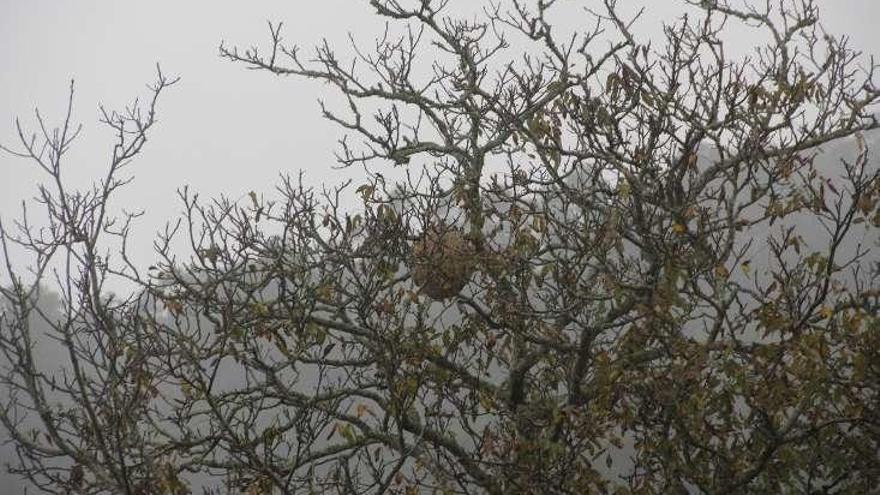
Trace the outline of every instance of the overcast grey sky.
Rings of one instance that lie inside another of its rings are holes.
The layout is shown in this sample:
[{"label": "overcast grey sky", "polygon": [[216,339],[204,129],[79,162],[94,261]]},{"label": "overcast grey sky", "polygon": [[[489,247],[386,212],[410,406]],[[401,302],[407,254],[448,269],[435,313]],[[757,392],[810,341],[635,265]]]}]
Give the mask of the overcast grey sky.
[{"label": "overcast grey sky", "polygon": [[[216,55],[221,39],[235,46],[267,42],[266,19],[286,22],[285,39],[308,49],[325,37],[335,46],[345,47],[348,31],[368,43],[383,21],[373,15],[367,0],[265,0],[245,2],[210,0],[0,0],[0,144],[15,144],[13,120],[19,115],[27,126],[33,123],[33,108],[38,105],[51,122],[62,116],[69,79],[76,79],[75,119],[84,124],[84,133],[68,157],[66,173],[72,184],[84,187],[105,173],[112,135],[97,124],[99,102],[118,109],[136,95],[147,96],[144,85],[153,79],[155,63],[160,62],[165,72],[183,77],[179,85],[168,91],[159,107],[159,124],[133,170],[137,178],[117,205],[147,210],[136,231],[136,260],[146,265],[152,258],[150,244],[154,233],[180,210],[174,191],[187,183],[207,197],[223,193],[238,198],[250,191],[271,192],[280,174],[304,169],[308,183],[335,183],[359,171],[332,171],[333,152],[341,131],[320,118],[315,98],[330,94],[330,87],[297,79],[280,79],[226,62]],[[854,47],[880,55],[880,0],[818,0],[822,20],[831,33],[850,35]],[[21,200],[34,196],[39,175],[32,164],[0,153],[0,218],[7,221],[16,216]],[[647,5],[644,28],[656,29],[655,16],[671,16],[683,7],[678,0],[619,0],[623,6]],[[8,492],[10,479],[0,473],[0,492]],[[591,4],[599,0],[581,0],[570,4]],[[453,0],[456,6],[473,0]]]},{"label": "overcast grey sky", "polygon": [[[136,182],[126,190],[122,203],[129,209],[146,209],[147,215],[138,223],[136,258],[142,263],[149,263],[151,236],[180,210],[174,190],[187,183],[206,197],[223,193],[238,198],[251,190],[271,192],[279,173],[304,170],[309,183],[334,183],[359,171],[332,171],[334,143],[342,133],[318,116],[316,97],[332,94],[329,87],[298,79],[280,79],[221,60],[216,54],[220,40],[239,45],[267,42],[266,20],[285,21],[285,40],[309,49],[323,37],[343,49],[348,31],[367,43],[384,22],[373,14],[367,0],[265,0],[248,2],[193,0],[156,0],[145,2],[114,0],[0,0],[0,143],[15,144],[13,118],[19,116],[29,125],[36,105],[52,120],[61,117],[69,79],[76,79],[75,118],[84,124],[84,133],[68,157],[66,172],[70,182],[84,187],[102,174],[108,164],[110,133],[97,124],[99,102],[118,109],[136,95],[146,96],[144,85],[152,79],[157,61],[165,72],[183,77],[179,85],[168,91],[159,107],[160,122],[135,166]],[[819,0],[820,14],[830,32],[850,35],[854,45],[869,53],[880,53],[880,31],[876,27],[880,6],[878,0]],[[17,214],[21,200],[34,196],[39,175],[33,164],[2,154],[0,158],[0,216],[7,221]],[[679,13],[685,4],[675,0],[620,0],[625,7],[647,6],[644,29],[657,29],[655,18]],[[473,5],[471,0],[453,0],[453,6]],[[582,0],[571,5],[589,5],[597,0]]]}]

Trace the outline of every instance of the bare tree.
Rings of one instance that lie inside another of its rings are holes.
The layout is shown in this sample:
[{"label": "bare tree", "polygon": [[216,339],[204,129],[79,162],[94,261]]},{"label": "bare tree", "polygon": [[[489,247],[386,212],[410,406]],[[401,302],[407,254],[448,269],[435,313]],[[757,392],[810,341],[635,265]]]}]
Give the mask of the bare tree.
[{"label": "bare tree", "polygon": [[[869,158],[866,132],[876,128],[874,70],[844,40],[823,32],[812,0],[767,2],[685,1],[686,16],[663,28],[663,42],[641,40],[613,0],[581,13],[591,29],[565,33],[554,20],[571,12],[554,0],[489,4],[478,18],[455,17],[445,0],[371,0],[389,26],[370,52],[353,40],[351,61],[323,43],[309,60],[282,40],[282,26],[271,24],[269,49],[220,47],[222,56],[252,69],[321,80],[339,91],[342,108],[322,103],[323,115],[345,129],[338,156],[341,165],[364,167],[364,183],[313,190],[287,177],[274,199],[253,192],[243,203],[222,198],[207,202],[183,188],[184,217],[156,241],[158,260],[146,275],[124,260],[128,220],[115,229],[104,213],[108,197],[120,183],[117,166],[92,194],[58,207],[66,196],[57,165],[44,166],[59,192],[43,202],[55,220],[49,241],[37,235],[1,233],[36,255],[36,275],[28,284],[11,269],[0,336],[9,371],[5,382],[14,392],[1,417],[22,453],[22,471],[54,491],[184,493],[194,472],[221,479],[220,490],[249,492],[442,493],[846,493],[870,490],[880,478],[880,344],[878,340],[880,170]],[[33,361],[27,317],[47,265],[65,255],[63,313],[54,330],[70,353],[69,374],[59,383]],[[154,116],[107,117],[120,128],[119,165],[137,153]],[[728,25],[746,24],[765,40],[747,59],[729,59],[723,38]],[[111,299],[100,288],[105,272],[124,277],[140,287],[131,298]],[[116,269],[94,247],[101,232],[123,239]],[[840,140],[857,151],[831,162],[820,151]],[[36,414],[39,427],[31,438],[15,422],[21,412]],[[70,401],[55,413],[44,388]],[[39,150],[24,136],[25,156],[43,164]],[[44,134],[56,157],[70,144]],[[171,249],[175,238],[191,244],[188,256]],[[138,122],[134,139],[121,130]]]},{"label": "bare tree", "polygon": [[[66,114],[60,127],[52,129],[38,109],[35,114],[37,130],[32,134],[16,119],[20,147],[1,149],[16,156],[30,160],[48,176],[47,184],[41,186],[36,200],[43,216],[37,218],[26,208],[12,227],[0,223],[0,232],[6,272],[0,292],[3,312],[0,316],[0,346],[4,367],[1,380],[5,390],[0,421],[15,443],[19,465],[12,470],[28,478],[36,487],[51,493],[91,493],[98,491],[125,493],[149,493],[160,476],[174,476],[177,466],[160,464],[167,452],[163,445],[152,442],[147,408],[161,378],[148,362],[153,353],[151,344],[136,322],[137,296],[117,298],[105,289],[105,282],[115,273],[137,278],[137,271],[127,258],[126,242],[134,213],[115,218],[110,209],[110,198],[132,179],[124,175],[131,161],[140,153],[156,120],[155,107],[159,95],[174,82],[158,70],[156,83],[150,87],[151,97],[144,105],[137,101],[120,113],[101,108],[101,122],[116,134],[106,176],[87,191],[70,191],[64,179],[65,156],[82,129],[72,121],[74,89],[71,83]],[[16,273],[11,257],[16,252],[32,256],[33,264],[28,273]],[[59,293],[59,310],[39,303],[48,283]]]}]

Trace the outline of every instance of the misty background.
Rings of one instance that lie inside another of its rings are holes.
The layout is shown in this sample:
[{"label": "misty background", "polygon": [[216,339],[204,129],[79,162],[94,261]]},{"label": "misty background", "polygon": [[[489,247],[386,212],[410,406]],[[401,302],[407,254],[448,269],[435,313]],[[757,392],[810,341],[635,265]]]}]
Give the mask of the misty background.
[{"label": "misty background", "polygon": [[[112,132],[98,123],[98,104],[119,110],[138,96],[149,96],[145,85],[153,81],[157,62],[165,73],[182,79],[165,93],[158,103],[159,122],[144,149],[128,172],[136,177],[112,206],[146,212],[135,225],[130,247],[135,263],[144,267],[153,261],[152,242],[157,232],[182,211],[175,191],[186,184],[206,198],[224,194],[232,198],[245,197],[251,190],[271,196],[281,174],[302,172],[308,185],[333,184],[363,175],[361,169],[336,170],[333,153],[343,130],[321,118],[316,99],[320,97],[332,103],[336,96],[331,87],[298,78],[280,78],[220,59],[217,54],[221,41],[232,47],[265,46],[269,40],[266,20],[283,21],[285,43],[299,45],[307,56],[324,37],[345,58],[350,53],[348,33],[368,47],[384,27],[384,20],[374,15],[367,0],[262,0],[253,2],[156,0],[149,2],[102,0],[0,0],[0,144],[17,147],[14,119],[19,116],[25,129],[35,129],[34,108],[38,107],[50,126],[62,123],[71,78],[75,80],[74,122],[83,124],[83,132],[67,156],[64,172],[70,189],[85,188],[107,171],[113,139]],[[829,33],[848,36],[852,47],[869,54],[880,54],[880,3],[876,0],[817,0],[820,19]],[[22,201],[31,200],[44,176],[33,163],[0,152],[0,218],[5,224],[20,216]],[[687,9],[683,1],[619,0],[624,10],[647,6],[639,26],[649,35],[658,31],[661,19],[671,19]],[[12,447],[0,445],[0,493],[23,493],[25,485],[4,472]],[[734,30],[744,50],[755,42],[747,31]],[[31,260],[13,257],[12,265],[23,269]],[[570,2],[575,11],[598,0]],[[588,17],[575,15],[567,19],[573,27]],[[468,0],[452,0],[453,9],[472,3]],[[0,274],[0,285],[9,282]]]},{"label": "misty background", "polygon": [[[235,199],[252,191],[271,193],[281,174],[303,170],[307,184],[333,183],[360,175],[360,169],[333,170],[336,141],[343,136],[339,128],[319,117],[317,98],[323,97],[332,103],[336,95],[330,87],[298,78],[279,78],[222,60],[217,55],[220,42],[244,47],[268,43],[267,20],[284,21],[285,42],[301,46],[306,56],[324,38],[343,55],[350,53],[348,33],[366,47],[384,27],[384,20],[375,15],[367,0],[326,0],[319,2],[264,0],[252,2],[159,0],[148,2],[101,0],[0,0],[0,144],[16,145],[14,117],[33,129],[33,110],[37,106],[52,124],[62,118],[70,80],[75,79],[74,120],[83,124],[83,132],[67,157],[66,177],[70,186],[85,187],[106,172],[113,134],[98,124],[98,104],[119,110],[137,96],[145,97],[158,62],[165,73],[183,78],[158,103],[159,122],[131,171],[136,181],[124,190],[124,205],[128,210],[146,209],[134,232],[132,253],[138,263],[150,264],[152,235],[181,211],[174,191],[189,184],[205,198],[224,193]],[[830,33],[849,35],[852,45],[870,54],[880,53],[880,3],[875,0],[818,0],[820,18]],[[0,153],[0,217],[7,221],[19,214],[21,201],[33,197],[41,176],[34,164]],[[620,0],[625,11],[647,6],[639,26],[655,35],[661,19],[671,19],[687,9],[683,1]],[[572,2],[570,23],[588,20],[577,11],[594,0]],[[754,33],[739,31],[743,47],[752,46]],[[472,2],[453,0],[453,8]]]}]

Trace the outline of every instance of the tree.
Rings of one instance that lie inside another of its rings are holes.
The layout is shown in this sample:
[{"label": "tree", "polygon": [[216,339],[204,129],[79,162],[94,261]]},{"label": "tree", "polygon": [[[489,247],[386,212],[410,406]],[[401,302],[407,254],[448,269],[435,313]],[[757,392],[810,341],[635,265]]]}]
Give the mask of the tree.
[{"label": "tree", "polygon": [[[40,120],[42,142],[20,130],[23,150],[8,150],[37,162],[51,178],[40,197],[51,227],[37,232],[26,222],[0,228],[7,261],[13,244],[35,255],[29,278],[8,267],[0,334],[8,396],[0,415],[20,454],[19,472],[54,493],[187,493],[197,482],[227,491],[377,493],[734,493],[867,491],[880,480],[880,268],[876,230],[880,225],[880,171],[868,154],[878,97],[873,71],[843,40],[823,32],[813,1],[780,1],[759,6],[723,1],[685,1],[686,16],[663,28],[662,43],[643,41],[613,0],[584,14],[592,29],[563,34],[556,21],[568,11],[556,0],[490,5],[476,18],[454,17],[444,0],[371,0],[389,27],[370,53],[353,42],[354,61],[344,60],[324,43],[310,62],[282,40],[281,25],[270,24],[270,49],[220,47],[221,56],[250,68],[324,81],[342,95],[342,110],[322,104],[323,115],[345,129],[338,162],[364,168],[363,184],[309,189],[294,177],[283,180],[277,200],[253,193],[243,203],[221,198],[207,203],[183,188],[184,217],[156,241],[158,260],[147,274],[127,261],[125,245],[131,218],[110,219],[107,200],[127,181],[123,168],[139,151],[154,120],[154,99],[145,112],[103,113],[119,137],[108,176],[89,193],[68,192],[61,177],[61,159],[76,135],[67,123],[53,135]],[[748,59],[730,59],[725,48],[725,28],[738,22],[766,38]],[[33,318],[44,320],[66,354],[61,373],[36,357]],[[53,316],[36,303],[54,263],[60,263],[61,312]],[[121,277],[138,287],[130,296],[110,296],[102,287],[107,277]],[[831,162],[820,151],[838,141],[853,143],[858,152]],[[171,249],[175,238],[189,242],[189,256]],[[160,71],[154,97],[172,83]]]}]

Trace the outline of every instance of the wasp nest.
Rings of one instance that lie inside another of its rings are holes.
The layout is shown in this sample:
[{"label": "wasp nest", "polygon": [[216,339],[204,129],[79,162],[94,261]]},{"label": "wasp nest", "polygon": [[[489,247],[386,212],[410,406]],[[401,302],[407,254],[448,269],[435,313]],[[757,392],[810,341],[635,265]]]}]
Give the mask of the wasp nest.
[{"label": "wasp nest", "polygon": [[411,268],[413,280],[420,287],[420,291],[436,301],[456,296],[468,282],[474,270],[475,248],[457,229],[442,225],[428,228],[418,240],[413,244]]}]

